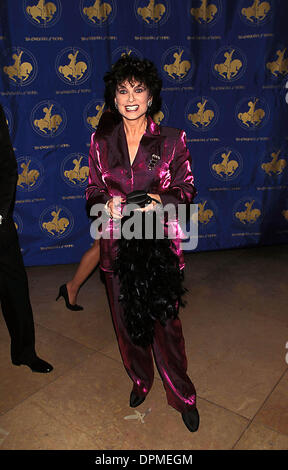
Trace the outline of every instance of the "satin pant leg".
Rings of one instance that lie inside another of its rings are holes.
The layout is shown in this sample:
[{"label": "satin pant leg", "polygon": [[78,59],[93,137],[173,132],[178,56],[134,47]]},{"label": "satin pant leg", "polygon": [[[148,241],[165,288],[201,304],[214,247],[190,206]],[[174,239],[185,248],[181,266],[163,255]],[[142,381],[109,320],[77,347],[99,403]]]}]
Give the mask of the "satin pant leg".
[{"label": "satin pant leg", "polygon": [[181,322],[179,318],[168,321],[164,328],[159,322],[155,322],[155,333],[152,347],[145,348],[139,347],[133,344],[128,334],[123,321],[123,311],[118,300],[119,292],[119,283],[118,278],[111,273],[105,273],[106,287],[115,330],[121,355],[125,369],[132,380],[134,384],[133,389],[137,395],[142,396],[148,393],[152,386],[154,376],[153,355],[166,392],[167,400],[168,404],[180,412],[182,412],[189,407],[194,408],[196,405],[196,392],[193,384],[187,374],[187,362],[185,350],[185,345],[182,330]]},{"label": "satin pant leg", "polygon": [[125,368],[133,383],[133,391],[139,396],[145,396],[150,390],[152,386],[154,377],[154,366],[151,346],[145,348],[139,347],[132,343],[125,327],[123,319],[123,310],[118,300],[119,294],[119,280],[112,272],[105,272],[105,278],[107,294],[109,302],[111,314],[122,360]]},{"label": "satin pant leg", "polygon": [[155,325],[155,332],[153,344],[153,351],[156,364],[164,385],[168,404],[177,410],[182,413],[188,408],[195,408],[196,404],[196,392],[193,384],[187,374],[187,360],[185,350],[185,344],[182,332],[181,320],[177,317],[168,321],[164,328],[158,321]]}]

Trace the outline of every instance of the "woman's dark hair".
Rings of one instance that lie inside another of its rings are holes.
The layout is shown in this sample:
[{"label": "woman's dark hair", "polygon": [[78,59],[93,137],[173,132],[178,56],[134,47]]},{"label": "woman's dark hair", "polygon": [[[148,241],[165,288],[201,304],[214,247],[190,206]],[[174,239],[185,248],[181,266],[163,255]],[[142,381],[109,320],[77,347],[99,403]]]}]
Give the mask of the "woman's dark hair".
[{"label": "woman's dark hair", "polygon": [[136,80],[147,87],[153,99],[151,106],[146,113],[152,116],[161,109],[161,99],[160,94],[162,86],[162,81],[159,76],[157,69],[153,63],[147,59],[142,60],[134,56],[125,54],[112,66],[111,70],[104,75],[105,88],[104,97],[106,106],[112,111],[117,112],[114,101],[116,92],[116,87],[127,80],[131,83]]}]

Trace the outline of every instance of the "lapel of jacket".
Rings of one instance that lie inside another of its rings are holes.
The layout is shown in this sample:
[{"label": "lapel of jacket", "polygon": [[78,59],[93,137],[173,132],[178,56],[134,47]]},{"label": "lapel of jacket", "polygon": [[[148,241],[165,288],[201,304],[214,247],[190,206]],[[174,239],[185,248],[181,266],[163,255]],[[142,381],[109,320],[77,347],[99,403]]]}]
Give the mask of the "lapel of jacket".
[{"label": "lapel of jacket", "polygon": [[146,161],[147,167],[151,161],[153,154],[161,158],[162,148],[162,143],[165,137],[161,135],[160,131],[160,127],[154,122],[150,116],[148,116],[147,126],[146,131],[141,140],[139,146],[138,153],[133,163],[137,164],[137,160],[140,161]]},{"label": "lapel of jacket", "polygon": [[117,123],[111,122],[110,132],[106,134],[109,143],[108,154],[109,168],[120,165],[127,169],[130,174],[132,168],[137,165],[137,162],[146,162],[147,166],[148,166],[153,154],[161,157],[161,151],[162,143],[165,137],[161,135],[159,126],[154,122],[150,116],[148,115],[146,131],[140,142],[137,154],[131,168],[127,142],[124,129],[123,122]]}]

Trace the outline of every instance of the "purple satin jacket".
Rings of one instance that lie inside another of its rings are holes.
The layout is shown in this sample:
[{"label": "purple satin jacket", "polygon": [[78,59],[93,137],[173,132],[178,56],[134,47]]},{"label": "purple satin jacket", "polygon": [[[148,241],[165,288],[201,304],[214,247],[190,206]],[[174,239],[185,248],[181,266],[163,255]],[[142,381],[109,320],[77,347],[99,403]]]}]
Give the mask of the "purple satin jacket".
[{"label": "purple satin jacket", "polygon": [[[194,179],[191,170],[191,158],[186,145],[186,135],[184,131],[169,127],[159,126],[149,117],[146,131],[141,140],[135,159],[131,166],[123,122],[116,121],[113,112],[106,111],[102,116],[96,132],[92,134],[89,156],[89,179],[86,194],[88,208],[100,203],[105,204],[109,199],[115,196],[125,197],[128,193],[137,190],[144,190],[148,193],[159,194],[163,205],[171,203],[177,206],[179,203],[190,204],[196,192],[193,183]],[[100,267],[105,271],[113,271],[113,264],[117,251],[117,240],[100,238]],[[181,267],[184,266],[183,254],[180,249],[180,244],[175,239]]]}]

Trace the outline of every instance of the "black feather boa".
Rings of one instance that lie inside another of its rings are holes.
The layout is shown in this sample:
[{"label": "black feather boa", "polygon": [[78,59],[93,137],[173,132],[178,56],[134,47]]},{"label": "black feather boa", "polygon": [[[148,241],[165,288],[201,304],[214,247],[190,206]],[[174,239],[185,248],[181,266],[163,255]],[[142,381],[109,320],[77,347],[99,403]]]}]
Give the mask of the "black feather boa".
[{"label": "black feather boa", "polygon": [[173,241],[167,238],[161,239],[134,239],[128,240],[121,236],[119,240],[118,253],[115,265],[115,273],[119,276],[120,288],[119,300],[123,307],[125,324],[129,335],[133,343],[139,346],[146,347],[153,342],[154,330],[154,323],[158,320],[164,327],[168,319],[177,318],[179,307],[185,305],[182,298],[186,290],[183,286],[183,271],[179,267],[179,258],[173,250]]}]

